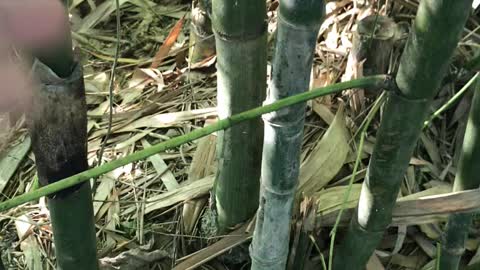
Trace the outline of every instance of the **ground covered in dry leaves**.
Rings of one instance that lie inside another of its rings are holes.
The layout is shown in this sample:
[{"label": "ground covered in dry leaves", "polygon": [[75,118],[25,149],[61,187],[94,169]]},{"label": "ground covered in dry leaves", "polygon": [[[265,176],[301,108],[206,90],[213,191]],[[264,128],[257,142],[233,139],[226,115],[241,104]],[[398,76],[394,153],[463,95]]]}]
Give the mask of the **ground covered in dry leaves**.
[{"label": "ground covered in dry leaves", "polygon": [[[99,255],[104,269],[171,269],[178,263],[177,269],[203,264],[197,269],[248,269],[248,241],[251,236],[251,224],[247,224],[227,237],[217,236],[208,200],[216,169],[215,158],[215,134],[115,170],[97,179],[94,200]],[[216,120],[216,77],[214,56],[192,66],[188,61],[190,12],[191,3],[179,0],[121,0],[121,22],[120,55],[113,85],[113,113],[112,129],[102,159],[106,162],[206,125]],[[433,269],[437,243],[440,238],[447,213],[480,206],[479,194],[473,191],[468,198],[452,197],[424,200],[418,198],[450,192],[452,185],[472,94],[470,89],[457,94],[473,75],[460,69],[471,58],[480,38],[478,15],[472,13],[450,69],[431,110],[432,114],[445,104],[450,104],[440,114],[426,125],[402,184],[398,206],[395,210],[393,222],[396,226],[390,228],[368,266],[369,270],[394,269]],[[293,239],[306,234],[313,244],[307,269],[321,269],[323,257],[328,253],[329,235],[353,169],[358,143],[354,138],[379,95],[355,95],[345,93],[309,101],[303,148],[300,191],[306,198],[302,210],[292,225]],[[73,37],[83,57],[88,105],[89,165],[98,164],[98,153],[107,134],[109,102],[109,85],[115,45],[115,0],[89,1],[77,0],[70,7]],[[327,3],[327,14],[319,35],[312,75],[312,89],[361,75],[362,66],[349,63],[349,54],[357,21],[376,12],[377,4],[360,1],[343,0]],[[55,269],[49,213],[44,200],[20,206],[0,215],[0,248],[3,260],[9,269]],[[1,120],[2,150],[0,160],[0,201],[30,191],[35,180],[35,164],[23,116],[16,123],[6,115]],[[369,126],[362,158],[342,224],[346,222],[358,199],[360,188],[374,143],[381,111]],[[391,0],[379,11],[392,18],[408,32],[418,5],[418,0]],[[478,225],[470,231],[465,259],[474,262],[480,260],[480,233]],[[272,48],[276,24],[277,0],[268,0],[269,40]],[[406,38],[402,38],[396,43],[389,62],[389,71],[395,71]]]}]

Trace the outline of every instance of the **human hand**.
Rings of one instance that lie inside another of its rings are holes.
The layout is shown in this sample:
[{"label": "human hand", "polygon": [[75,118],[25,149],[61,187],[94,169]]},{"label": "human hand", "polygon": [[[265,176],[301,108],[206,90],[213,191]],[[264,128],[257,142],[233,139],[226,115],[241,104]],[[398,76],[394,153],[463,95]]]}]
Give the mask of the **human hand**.
[{"label": "human hand", "polygon": [[64,39],[68,29],[68,18],[64,8],[60,0],[0,0],[0,111],[5,112],[20,107],[28,106],[35,85],[29,75],[28,68],[22,65],[20,61],[15,61],[12,52],[13,47],[19,48],[28,51],[47,49],[51,46]]}]

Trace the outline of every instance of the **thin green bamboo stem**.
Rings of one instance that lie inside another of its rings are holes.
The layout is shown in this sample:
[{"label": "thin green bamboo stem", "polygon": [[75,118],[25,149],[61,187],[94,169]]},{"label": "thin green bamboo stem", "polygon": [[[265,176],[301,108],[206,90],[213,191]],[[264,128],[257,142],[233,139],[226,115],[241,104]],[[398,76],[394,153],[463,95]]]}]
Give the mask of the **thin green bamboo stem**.
[{"label": "thin green bamboo stem", "polygon": [[[453,192],[473,189],[477,189],[480,185],[480,178],[478,178],[480,171],[480,80],[477,80],[475,87],[475,92],[470,110],[469,117],[465,133],[461,154],[453,188]],[[464,251],[466,239],[468,235],[468,230],[471,224],[472,218],[472,214],[468,213],[459,213],[450,215],[446,227],[440,260],[440,270],[454,270],[458,269],[461,257]]]},{"label": "thin green bamboo stem", "polygon": [[362,124],[359,129],[360,141],[357,148],[357,156],[354,165],[353,171],[349,181],[347,190],[344,195],[340,211],[337,216],[335,223],[330,233],[331,238],[329,252],[328,270],[332,270],[333,256],[334,246],[337,230],[339,226],[344,210],[347,205],[351,192],[352,186],[355,181],[355,177],[360,163],[362,154],[363,152],[364,140],[367,134],[367,130],[373,118],[377,113],[384,101],[385,92],[378,98]]},{"label": "thin green bamboo stem", "polygon": [[98,167],[93,168],[40,188],[34,191],[26,193],[0,203],[0,213],[20,205],[32,201],[86,181],[133,162],[144,159],[158,153],[198,139],[213,133],[217,131],[229,128],[240,123],[280,109],[312,99],[323,96],[340,92],[347,89],[371,87],[375,89],[393,89],[389,77],[385,75],[376,75],[341,83],[335,84],[279,100],[273,103],[246,111],[221,120],[216,123],[200,129],[195,130],[189,133],[152,146],[141,151],[135,152],[128,156],[104,164]]},{"label": "thin green bamboo stem", "polygon": [[377,133],[375,146],[363,185],[358,205],[344,240],[339,246],[334,257],[334,270],[363,269],[380,241],[385,230],[391,221],[392,212],[400,187],[401,183],[420,134],[432,100],[435,95],[446,72],[471,8],[472,0],[447,1],[423,0],[419,5],[413,28],[400,61],[399,70],[395,79],[399,91],[389,93],[380,127]]},{"label": "thin green bamboo stem", "polygon": [[480,73],[477,72],[457,93],[444,104],[430,116],[428,120],[424,122],[424,128],[430,124],[432,120],[433,120],[438,117],[445,111],[448,109],[463,96],[464,93],[469,90],[472,84],[476,81],[479,76]]}]

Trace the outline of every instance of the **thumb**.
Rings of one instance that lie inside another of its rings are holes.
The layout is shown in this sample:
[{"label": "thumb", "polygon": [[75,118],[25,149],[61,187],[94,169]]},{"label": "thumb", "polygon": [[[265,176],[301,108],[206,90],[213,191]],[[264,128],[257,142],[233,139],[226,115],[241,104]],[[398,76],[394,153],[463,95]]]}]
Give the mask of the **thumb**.
[{"label": "thumb", "polygon": [[22,0],[8,1],[0,0],[0,32],[4,32],[13,44],[28,49],[38,49],[47,48],[52,45],[64,40],[68,33],[69,29],[67,13],[60,0]]}]

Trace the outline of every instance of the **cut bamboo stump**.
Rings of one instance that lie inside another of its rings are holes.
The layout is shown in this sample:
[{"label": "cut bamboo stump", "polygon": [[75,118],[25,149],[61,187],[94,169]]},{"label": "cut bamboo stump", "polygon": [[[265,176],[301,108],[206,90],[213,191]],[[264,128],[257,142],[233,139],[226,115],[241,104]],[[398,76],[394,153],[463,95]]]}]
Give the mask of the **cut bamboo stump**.
[{"label": "cut bamboo stump", "polygon": [[[37,60],[32,68],[42,83],[41,89],[34,92],[33,104],[28,113],[27,121],[32,143],[32,148],[35,155],[38,178],[41,186],[47,186],[69,176],[88,170],[87,155],[87,122],[85,92],[84,88],[82,67],[79,63],[75,64],[73,71],[68,77],[61,78],[47,66]],[[57,264],[59,269],[65,270],[84,269],[97,269],[96,240],[93,213],[93,206],[89,182],[84,182],[58,192],[50,196],[48,200],[53,230]]]},{"label": "cut bamboo stump", "polygon": [[[353,44],[348,58],[346,71],[341,80],[347,81],[365,76],[377,74],[386,74],[388,71],[390,56],[394,44],[398,39],[400,35],[396,23],[391,19],[387,17],[378,15],[372,15],[360,20],[357,24],[357,29],[353,34]],[[349,105],[355,113],[359,113],[365,108],[365,91],[362,89],[355,89],[347,92],[350,97]]]},{"label": "cut bamboo stump", "polygon": [[213,34],[211,22],[208,12],[208,8],[206,5],[204,0],[196,0],[192,2],[191,22],[190,27],[190,44],[189,59],[191,64],[194,64],[200,62],[205,59],[214,55],[215,53],[215,38]]}]

